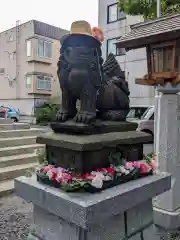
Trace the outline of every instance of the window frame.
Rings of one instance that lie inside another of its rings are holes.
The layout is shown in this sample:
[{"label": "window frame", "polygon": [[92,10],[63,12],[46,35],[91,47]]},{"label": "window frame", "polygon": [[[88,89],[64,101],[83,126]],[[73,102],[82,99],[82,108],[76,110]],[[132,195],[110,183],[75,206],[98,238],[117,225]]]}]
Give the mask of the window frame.
[{"label": "window frame", "polygon": [[[118,3],[113,3],[115,4],[111,4],[107,6],[107,24],[109,24],[117,22],[121,20],[127,19],[126,18],[126,14],[123,15],[125,16],[120,17],[119,11],[120,12],[118,7]],[[113,21],[110,21],[110,8],[116,5],[117,7],[117,19]]]},{"label": "window frame", "polygon": [[[121,37],[117,37],[115,38],[107,39],[106,48],[106,56],[107,58],[110,52],[107,50],[109,50],[109,46],[108,48],[109,44],[108,43],[113,40],[117,40]],[[124,48],[125,53],[124,54],[122,53],[123,54],[118,53],[118,49],[116,44],[116,54],[112,53],[116,56],[125,56],[126,55],[126,51]]]},{"label": "window frame", "polygon": [[[36,53],[37,57],[43,58],[52,59],[52,42],[44,39],[37,39],[37,49]],[[48,55],[47,52],[48,52],[45,47],[46,45],[47,43],[47,47],[50,43],[51,47],[51,56],[46,56]],[[43,51],[42,49],[43,54],[42,55],[40,54],[39,56],[39,42],[42,42],[43,44]]]},{"label": "window frame", "polygon": [[[52,87],[53,77],[44,75],[37,75],[36,78],[36,89],[38,90],[42,90],[51,91],[52,89]],[[50,88],[44,88],[46,87],[41,88],[40,85],[38,87],[38,81],[40,81],[40,78],[39,80],[38,77],[42,77],[44,79],[41,79],[41,81],[45,82],[44,83],[44,87],[46,82],[46,85],[48,81],[50,84]],[[48,77],[49,80],[47,80]]]}]

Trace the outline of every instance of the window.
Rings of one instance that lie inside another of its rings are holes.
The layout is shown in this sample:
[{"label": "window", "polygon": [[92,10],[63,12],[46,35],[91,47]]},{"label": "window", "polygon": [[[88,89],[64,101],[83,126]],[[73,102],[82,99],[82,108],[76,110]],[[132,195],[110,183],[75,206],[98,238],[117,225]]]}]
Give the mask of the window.
[{"label": "window", "polygon": [[107,23],[109,23],[116,22],[116,21],[125,19],[126,17],[125,13],[121,11],[120,10],[118,6],[118,3],[114,3],[116,4],[109,5],[107,9]]},{"label": "window", "polygon": [[27,53],[27,57],[31,57],[31,41],[29,40],[28,39],[26,47],[27,49],[26,48]]},{"label": "window", "polygon": [[44,56],[50,58],[52,57],[52,43],[48,42],[44,42]]},{"label": "window", "polygon": [[43,40],[38,40],[38,45],[37,54],[39,57],[43,57],[44,55],[44,44]]},{"label": "window", "polygon": [[52,57],[52,44],[53,43],[42,40],[39,39],[37,45],[37,56],[41,57],[45,57],[50,58]]},{"label": "window", "polygon": [[152,117],[152,113],[153,115],[155,110],[154,107],[151,107],[147,109],[141,118],[141,120],[148,120]]},{"label": "window", "polygon": [[131,109],[128,114],[127,117],[128,118],[135,118],[135,109]]},{"label": "window", "polygon": [[107,56],[111,53],[112,53],[116,56],[121,56],[126,54],[125,49],[123,48],[117,48],[116,44],[117,40],[117,38],[113,38],[115,39],[111,39],[107,40]]},{"label": "window", "polygon": [[37,76],[37,82],[36,80],[37,85],[37,89],[51,90],[52,86],[51,87],[52,83],[52,77],[42,76]]},{"label": "window", "polygon": [[30,76],[26,76],[26,88],[31,88],[31,81],[32,77]]},{"label": "window", "polygon": [[134,118],[141,119],[141,117],[142,117],[144,113],[147,109],[146,107],[131,107],[131,108],[127,116],[127,118]]},{"label": "window", "polygon": [[150,118],[150,120],[153,120],[154,122],[154,113]]}]

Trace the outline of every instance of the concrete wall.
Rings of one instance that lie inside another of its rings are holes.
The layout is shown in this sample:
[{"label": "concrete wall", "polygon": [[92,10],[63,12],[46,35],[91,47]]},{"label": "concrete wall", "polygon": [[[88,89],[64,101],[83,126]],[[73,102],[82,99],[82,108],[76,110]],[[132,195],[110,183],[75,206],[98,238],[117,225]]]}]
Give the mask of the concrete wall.
[{"label": "concrete wall", "polygon": [[[148,87],[135,84],[135,78],[144,76],[147,72],[146,53],[145,49],[139,49],[137,50],[133,50],[128,52],[123,56],[117,56],[117,59],[120,64],[121,68],[126,70],[127,80],[128,81],[131,94],[130,99],[132,105],[149,105],[154,104],[154,87]],[[117,0],[99,0],[99,26],[104,30],[105,34],[105,40],[102,47],[103,53],[103,58],[106,59],[107,49],[107,39],[117,38],[129,32],[130,30],[130,25],[143,21],[143,18],[140,16],[127,16],[125,20],[121,20],[111,23],[107,24],[107,7],[112,4],[117,3]]]}]

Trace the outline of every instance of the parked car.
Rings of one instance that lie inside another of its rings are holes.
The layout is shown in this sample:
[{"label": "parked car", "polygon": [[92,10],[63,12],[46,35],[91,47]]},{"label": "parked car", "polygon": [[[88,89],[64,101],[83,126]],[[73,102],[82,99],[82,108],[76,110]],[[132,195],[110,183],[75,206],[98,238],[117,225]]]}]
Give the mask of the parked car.
[{"label": "parked car", "polygon": [[154,116],[155,108],[156,107],[152,106],[148,108],[143,115],[140,120],[136,121],[134,121],[138,123],[138,126],[137,131],[140,131],[148,133],[152,135],[153,137],[154,135]]},{"label": "parked car", "polygon": [[146,111],[149,107],[150,106],[132,106],[131,105],[130,110],[127,116],[127,121],[132,121],[141,119],[141,118]]},{"label": "parked car", "polygon": [[1,106],[0,109],[0,113],[4,113],[6,110],[7,113],[7,117],[12,119],[16,122],[18,122],[20,119],[20,114],[19,110],[17,110],[14,108],[13,107]]}]

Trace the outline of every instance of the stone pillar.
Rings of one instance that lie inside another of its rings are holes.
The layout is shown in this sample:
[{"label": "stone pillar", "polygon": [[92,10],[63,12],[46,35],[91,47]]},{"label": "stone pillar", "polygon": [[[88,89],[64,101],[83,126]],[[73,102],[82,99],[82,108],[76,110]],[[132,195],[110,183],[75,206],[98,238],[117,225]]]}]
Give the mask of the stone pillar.
[{"label": "stone pillar", "polygon": [[[155,224],[159,227],[165,231],[172,231],[180,227],[180,96],[176,93],[180,92],[180,85],[173,86],[169,83],[164,86],[160,86],[156,89],[162,94],[160,98],[159,107],[160,107],[159,122],[159,128],[157,131],[157,135],[159,131],[159,140],[156,152],[159,152],[158,158],[158,166],[160,172],[167,172],[172,175],[171,186],[171,190],[159,196],[155,199],[154,204],[154,214]],[[166,237],[163,238],[166,239]]]},{"label": "stone pillar", "polygon": [[160,106],[159,107],[160,103],[161,94],[156,94],[155,97],[155,110],[154,125],[154,149],[155,153],[157,153],[159,142],[159,116],[158,118],[159,114]]},{"label": "stone pillar", "polygon": [[133,181],[108,189],[97,194],[83,193],[67,193],[63,192],[59,189],[52,188],[44,185],[37,182],[36,177],[26,178],[28,177],[21,177],[15,180],[15,186],[17,195],[34,204],[34,225],[32,229],[32,235],[37,237],[33,239],[42,240],[125,240],[157,240],[154,234],[153,217],[152,198],[157,195],[162,193],[170,188],[171,177],[167,174],[160,174]]}]

